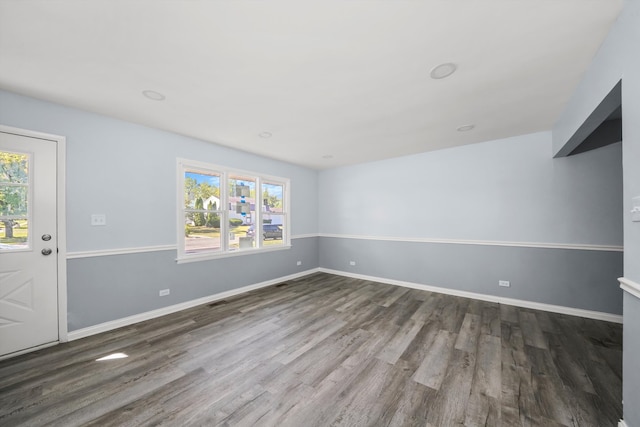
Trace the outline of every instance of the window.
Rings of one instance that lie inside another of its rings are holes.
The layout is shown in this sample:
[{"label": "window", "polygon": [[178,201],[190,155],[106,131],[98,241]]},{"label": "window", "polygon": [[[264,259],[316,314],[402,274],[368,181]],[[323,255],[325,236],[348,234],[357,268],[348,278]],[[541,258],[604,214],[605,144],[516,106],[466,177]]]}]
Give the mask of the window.
[{"label": "window", "polygon": [[0,251],[29,249],[29,208],[30,188],[29,168],[30,154],[0,151]]},{"label": "window", "polygon": [[244,171],[233,170],[218,166],[189,160],[178,159],[178,261],[187,261],[250,253],[258,251],[290,248],[289,216],[288,212],[289,194],[289,183],[287,179],[262,175]]}]

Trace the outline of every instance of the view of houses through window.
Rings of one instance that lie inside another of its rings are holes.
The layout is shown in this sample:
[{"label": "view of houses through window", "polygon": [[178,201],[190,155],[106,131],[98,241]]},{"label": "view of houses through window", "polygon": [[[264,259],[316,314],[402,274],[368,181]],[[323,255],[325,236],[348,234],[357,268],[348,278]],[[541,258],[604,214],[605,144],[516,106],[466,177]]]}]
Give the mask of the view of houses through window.
[{"label": "view of houses through window", "polygon": [[213,256],[246,250],[255,250],[290,246],[287,209],[288,179],[271,177],[231,170],[220,167],[187,160],[179,160],[179,186],[182,190],[179,201],[181,208],[180,219],[178,259],[183,259]]}]

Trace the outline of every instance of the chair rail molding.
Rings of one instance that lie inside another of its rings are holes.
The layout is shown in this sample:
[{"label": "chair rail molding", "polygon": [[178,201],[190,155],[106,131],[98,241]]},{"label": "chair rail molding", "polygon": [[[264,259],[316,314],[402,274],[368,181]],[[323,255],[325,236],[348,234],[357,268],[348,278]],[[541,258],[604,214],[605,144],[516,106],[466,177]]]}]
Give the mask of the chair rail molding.
[{"label": "chair rail molding", "polygon": [[618,280],[620,284],[620,288],[627,292],[628,293],[640,299],[640,284],[637,283],[627,278],[623,277],[619,278],[618,279]]}]

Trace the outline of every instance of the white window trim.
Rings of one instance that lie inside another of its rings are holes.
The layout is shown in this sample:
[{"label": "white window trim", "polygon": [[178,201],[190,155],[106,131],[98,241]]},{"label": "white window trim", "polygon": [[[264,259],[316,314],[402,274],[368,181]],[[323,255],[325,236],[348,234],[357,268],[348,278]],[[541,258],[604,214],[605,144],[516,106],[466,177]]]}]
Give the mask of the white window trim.
[{"label": "white window trim", "polygon": [[[177,205],[177,256],[176,260],[178,264],[209,260],[230,257],[256,254],[291,249],[291,235],[290,222],[291,214],[290,191],[290,180],[286,178],[263,174],[251,171],[243,170],[182,158],[177,158],[177,193],[176,197]],[[256,247],[230,250],[228,246],[229,220],[228,208],[229,204],[228,185],[229,176],[238,175],[255,178],[256,187],[254,228],[263,225],[262,219],[265,211],[262,205],[262,182],[284,185],[282,214],[284,228],[282,239],[282,245],[274,246],[264,246],[263,234],[256,229],[255,236]],[[200,170],[204,173],[214,173],[220,175],[220,206],[225,208],[219,210],[221,228],[220,232],[221,240],[220,249],[214,252],[191,254],[185,253],[185,244],[184,221],[185,216],[184,199],[184,181],[185,172],[190,169]]]}]

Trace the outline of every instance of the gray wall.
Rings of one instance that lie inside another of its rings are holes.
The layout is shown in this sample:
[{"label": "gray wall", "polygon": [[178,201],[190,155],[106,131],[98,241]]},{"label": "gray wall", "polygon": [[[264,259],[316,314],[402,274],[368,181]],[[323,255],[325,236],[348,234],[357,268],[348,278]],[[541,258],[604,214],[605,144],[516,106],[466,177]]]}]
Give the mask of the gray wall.
[{"label": "gray wall", "polygon": [[[545,132],[320,172],[319,184],[320,205],[319,228],[321,233],[333,236],[320,241],[320,263],[322,267],[399,280],[584,309],[620,314],[622,310],[622,294],[616,280],[622,272],[622,252],[517,247],[522,243],[602,245],[622,246],[622,188],[621,143],[566,158],[552,159],[551,133]],[[508,242],[506,247],[423,242],[383,241],[389,238],[398,240],[442,239]],[[511,280],[511,289],[497,287],[498,280]],[[349,236],[365,236],[371,240],[354,239]],[[356,261],[356,268],[349,265],[350,260]]]},{"label": "gray wall", "polygon": [[[305,271],[318,266],[318,237],[293,239],[291,250],[269,252],[261,254],[223,258],[219,260],[182,264],[175,264],[176,251],[165,251],[75,259],[68,260],[68,284],[69,324],[78,329],[215,294]],[[158,291],[169,288],[172,292],[169,296],[158,298]],[[303,261],[301,266],[296,265],[297,261]]]},{"label": "gray wall", "polygon": [[[294,236],[317,233],[317,172],[312,170],[234,150],[206,142],[7,92],[0,90],[0,122],[5,125],[65,136],[67,141],[67,247],[69,252],[175,245],[177,240],[176,227],[176,158],[180,157],[289,178],[291,183],[291,231]],[[294,239],[292,249],[276,253],[267,253],[199,263],[175,265],[176,251],[74,259],[68,261],[68,310],[70,331],[231,289],[289,275],[300,271],[318,267],[317,240],[313,237],[309,239]],[[90,227],[90,214],[106,213],[107,227]],[[171,297],[158,298],[158,289],[171,288]],[[251,268],[239,268],[245,262],[251,262]],[[303,260],[302,268],[296,265],[297,260]]]},{"label": "gray wall", "polygon": [[[616,288],[616,279],[622,270],[622,254],[618,252],[590,251],[517,247],[408,242],[331,238],[323,237],[320,241],[320,263],[322,267],[358,274],[502,297],[616,314],[622,314],[622,292]],[[499,280],[509,280],[512,287],[506,288],[497,286]],[[355,261],[355,266],[350,266],[349,261]]]},{"label": "gray wall", "polygon": [[[566,110],[553,130],[554,152],[559,151],[562,147],[619,79],[622,79],[623,145],[623,157],[624,207],[622,216],[624,233],[624,276],[636,283],[640,283],[640,223],[631,221],[630,211],[632,197],[640,196],[640,56],[637,52],[640,45],[640,2],[636,0],[627,0],[620,16],[574,94]],[[623,389],[624,419],[628,426],[640,426],[640,352],[640,300],[625,292],[624,301]]]}]

